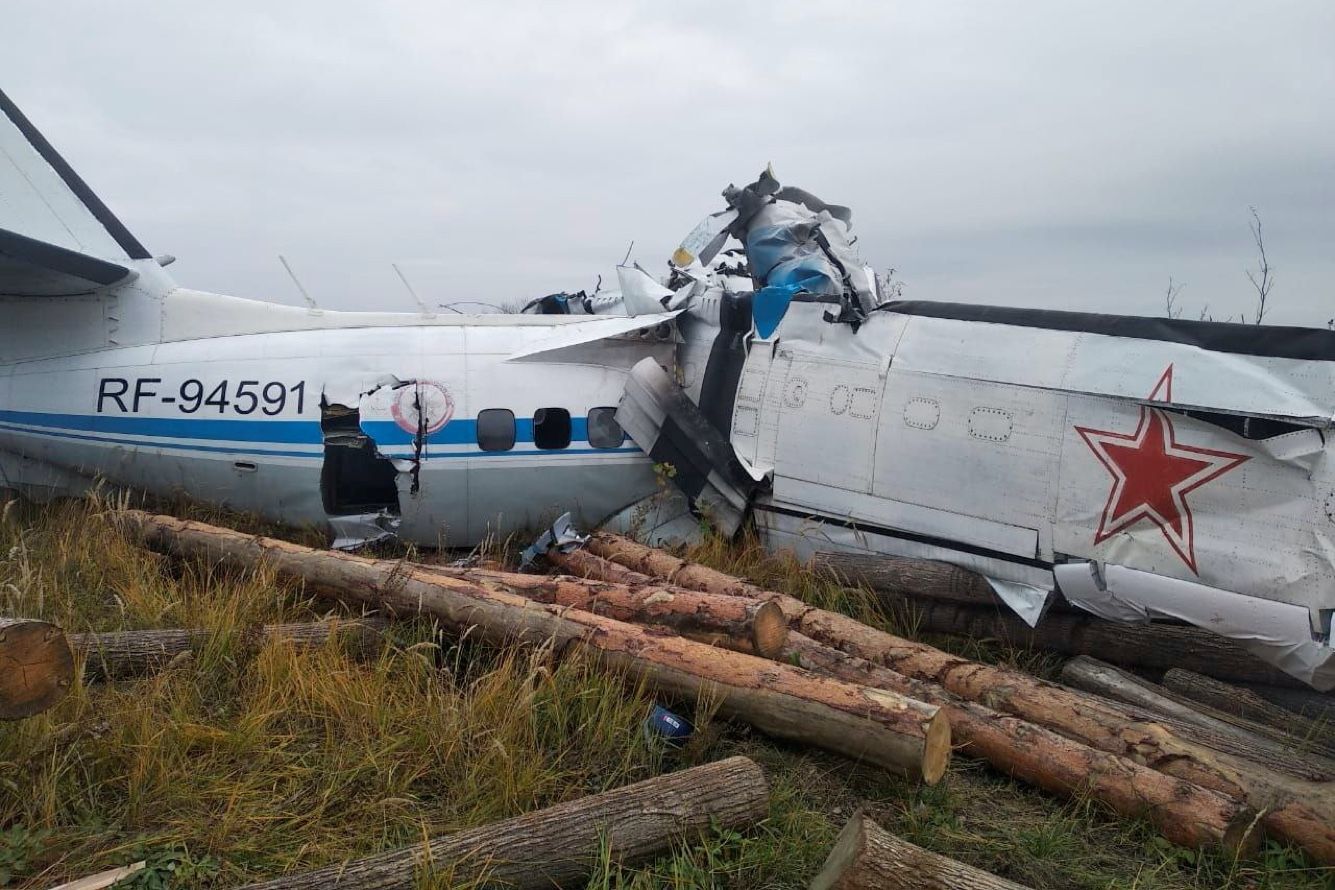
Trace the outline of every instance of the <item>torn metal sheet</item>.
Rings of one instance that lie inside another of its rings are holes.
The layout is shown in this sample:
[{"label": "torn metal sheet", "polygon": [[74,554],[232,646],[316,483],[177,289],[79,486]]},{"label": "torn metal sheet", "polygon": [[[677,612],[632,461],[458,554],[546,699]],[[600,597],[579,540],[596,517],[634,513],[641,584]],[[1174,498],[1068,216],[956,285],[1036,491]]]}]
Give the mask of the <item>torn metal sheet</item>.
[{"label": "torn metal sheet", "polygon": [[520,563],[521,570],[527,569],[534,565],[540,557],[555,549],[565,552],[569,552],[581,546],[588,540],[588,536],[580,533],[573,523],[571,515],[568,511],[560,516],[537,537],[531,545],[522,552]]},{"label": "torn metal sheet", "polygon": [[1317,617],[1318,628],[1313,628],[1314,616],[1304,608],[1115,565],[1105,565],[1100,573],[1088,565],[1058,566],[1056,574],[1064,596],[1074,604],[1110,620],[1146,622],[1152,617],[1177,619],[1235,640],[1254,655],[1324,692],[1335,688],[1335,650],[1330,646],[1328,618]]},{"label": "torn metal sheet", "polygon": [[657,492],[608,518],[599,527],[604,530],[628,536],[651,546],[664,547],[688,546],[700,542],[704,536],[704,529],[697,516],[692,512],[689,499],[679,490],[674,487]]},{"label": "torn metal sheet", "polygon": [[987,577],[987,582],[999,598],[1009,606],[1015,614],[1031,627],[1036,627],[1048,608],[1053,596],[1052,590],[1000,579]]},{"label": "torn metal sheet", "polygon": [[621,297],[627,315],[631,316],[660,314],[664,312],[667,301],[673,297],[674,292],[660,284],[638,265],[630,266],[619,265],[616,270]]},{"label": "torn metal sheet", "polygon": [[398,517],[384,511],[375,513],[347,516],[329,516],[327,521],[333,535],[332,549],[346,551],[351,551],[374,544],[394,539],[399,523]]},{"label": "torn metal sheet", "polygon": [[723,434],[713,427],[696,406],[653,359],[644,359],[633,368],[615,419],[656,464],[670,468],[670,480],[691,499],[725,534],[733,534],[740,528],[756,483],[742,468]]}]

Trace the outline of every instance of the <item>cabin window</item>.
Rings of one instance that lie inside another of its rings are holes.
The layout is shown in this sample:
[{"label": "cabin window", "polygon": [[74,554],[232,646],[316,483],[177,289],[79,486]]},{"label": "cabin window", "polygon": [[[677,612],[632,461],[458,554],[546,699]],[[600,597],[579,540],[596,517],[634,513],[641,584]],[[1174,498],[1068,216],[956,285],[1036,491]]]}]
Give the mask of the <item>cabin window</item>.
[{"label": "cabin window", "polygon": [[476,423],[476,432],[477,444],[483,451],[494,452],[511,450],[515,444],[516,432],[514,413],[506,409],[486,409],[479,412]]},{"label": "cabin window", "polygon": [[533,432],[535,445],[538,449],[553,450],[566,448],[570,445],[572,425],[570,412],[561,408],[541,408],[536,411],[533,417]]},{"label": "cabin window", "polygon": [[624,443],[625,433],[615,419],[616,407],[597,407],[589,411],[587,424],[588,440],[591,446],[595,448],[618,448]]}]

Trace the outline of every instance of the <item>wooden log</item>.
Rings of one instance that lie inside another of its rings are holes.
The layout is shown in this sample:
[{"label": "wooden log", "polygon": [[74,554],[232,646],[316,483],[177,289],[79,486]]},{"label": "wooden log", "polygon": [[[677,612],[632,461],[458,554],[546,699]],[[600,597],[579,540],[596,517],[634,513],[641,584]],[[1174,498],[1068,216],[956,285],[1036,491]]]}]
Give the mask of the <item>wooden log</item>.
[{"label": "wooden log", "polygon": [[253,536],[200,523],[133,511],[116,514],[123,526],[149,546],[176,554],[249,569],[263,563],[283,575],[304,580],[310,589],[358,606],[383,607],[401,615],[429,614],[455,630],[474,628],[477,635],[496,642],[518,641],[578,650],[604,665],[669,694],[691,698],[707,696],[719,703],[720,714],[740,719],[775,737],[813,745],[875,764],[913,780],[937,783],[947,768],[950,749],[950,726],[938,708],[893,693],[847,684],[801,670],[572,609],[530,601],[515,594],[403,564],[314,549],[278,540]]},{"label": "wooden log", "polygon": [[810,890],[1027,890],[1025,886],[919,847],[885,831],[861,811],[857,811],[843,828],[822,868],[810,885]]},{"label": "wooden log", "polygon": [[[1032,629],[1005,607],[983,608],[919,599],[901,598],[897,609],[922,632],[995,640],[1006,645],[1069,655],[1089,654],[1116,664],[1162,671],[1177,665],[1221,678],[1299,687],[1302,682],[1264,662],[1227,638],[1193,626],[1155,622],[1139,625],[1108,621],[1081,611],[1051,611]],[[881,603],[888,604],[883,594]]]},{"label": "wooden log", "polygon": [[[975,592],[935,600],[883,592],[880,598],[882,604],[908,617],[921,632],[997,640],[1008,645],[1070,655],[1091,654],[1111,663],[1165,670],[1175,665],[1225,679],[1304,688],[1302,682],[1267,664],[1228,639],[1194,627],[1161,623],[1134,625],[1106,621],[1079,610],[1053,610],[1033,629],[1003,606],[985,606],[975,602],[981,592],[973,581],[955,580],[953,590],[971,589]],[[748,597],[765,597],[765,592],[747,582],[616,535],[595,532],[587,545],[592,552],[640,572],[687,588]],[[953,573],[974,574],[949,565]]]},{"label": "wooden log", "polygon": [[1244,687],[1262,698],[1291,712],[1315,721],[1324,721],[1328,723],[1335,723],[1335,693],[1322,693],[1309,689],[1304,690],[1261,684],[1245,683]]},{"label": "wooden log", "polygon": [[[163,629],[73,634],[69,635],[72,646],[84,656],[84,679],[89,680],[116,679],[140,675],[158,670],[185,654],[196,651],[209,639],[209,632],[197,629]],[[299,649],[314,649],[326,645],[332,637],[338,637],[356,657],[369,657],[378,652],[383,644],[382,630],[388,625],[385,618],[377,616],[367,616],[356,619],[332,619],[315,622],[269,625],[246,630],[241,645],[248,648],[257,647],[271,641],[284,641]]]},{"label": "wooden log", "polygon": [[1062,666],[1061,679],[1067,685],[1145,709],[1156,714],[1200,728],[1209,734],[1197,734],[1196,738],[1218,750],[1239,755],[1290,774],[1318,781],[1335,781],[1335,762],[1309,750],[1299,750],[1297,741],[1276,730],[1232,716],[1178,694],[1171,690],[1088,656],[1078,656]]},{"label": "wooden log", "polygon": [[1255,811],[1234,799],[1151,769],[1126,757],[1095,749],[1042,727],[955,696],[935,684],[906,677],[793,632],[783,658],[813,670],[849,681],[912,695],[939,705],[948,714],[960,754],[986,761],[999,771],[1039,788],[1064,797],[1092,797],[1123,817],[1147,819],[1171,842],[1192,849],[1221,849],[1236,855],[1252,855],[1259,847],[1261,836]]},{"label": "wooden log", "polygon": [[[1136,709],[1088,696],[1012,669],[979,663],[946,653],[927,644],[904,639],[867,626],[847,616],[809,606],[794,598],[765,591],[712,570],[696,571],[676,557],[644,553],[652,549],[616,536],[593,535],[594,548],[599,554],[636,569],[644,565],[667,569],[684,587],[705,584],[716,590],[730,585],[741,594],[779,601],[792,630],[915,679],[930,681],[963,698],[1046,727],[1098,749],[1125,756],[1160,771],[1240,800],[1262,812],[1265,829],[1275,838],[1298,844],[1322,865],[1335,865],[1335,784],[1300,779],[1243,758],[1219,752]],[[606,546],[606,537],[613,537],[615,546]]]},{"label": "wooden log", "polygon": [[[452,576],[496,586],[535,601],[571,607],[627,622],[665,627],[687,638],[767,658],[775,657],[782,649],[788,634],[787,620],[778,604],[664,586],[642,575],[638,581],[612,580],[612,573],[601,579],[604,583],[591,584],[570,578],[537,576],[490,571],[433,567],[434,571],[446,571]],[[581,559],[598,559],[587,553],[562,554],[554,551],[548,558],[555,565],[581,578],[589,577],[575,569]]]},{"label": "wooden log", "polygon": [[417,885],[418,872],[427,862],[459,883],[483,880],[489,885],[519,888],[583,885],[607,843],[616,862],[634,863],[670,849],[672,842],[708,832],[712,827],[739,828],[753,825],[768,815],[768,787],[761,768],[745,757],[736,757],[658,777],[485,826],[432,839],[425,844],[249,885],[243,890],[316,890],[323,887],[353,890],[409,890]]},{"label": "wooden log", "polygon": [[[1189,848],[1217,848],[1247,856],[1258,848],[1261,836],[1254,811],[1232,799],[1155,771],[1123,757],[1091,748],[1015,717],[1002,714],[950,694],[936,684],[911,679],[793,632],[780,657],[785,661],[850,682],[897,692],[940,706],[948,716],[959,753],[986,761],[1001,772],[1062,797],[1092,797],[1127,818],[1146,818],[1169,840]],[[649,577],[585,551],[573,551],[562,562],[563,569],[584,577],[633,585],[648,583]]]},{"label": "wooden log", "polygon": [[1190,699],[1242,720],[1263,724],[1293,739],[1301,746],[1307,746],[1328,756],[1335,756],[1335,727],[1326,722],[1309,720],[1267,700],[1251,689],[1225,683],[1203,675],[1173,667],[1165,673],[1163,680],[1164,687]]},{"label": "wooden log", "polygon": [[893,601],[901,597],[923,597],[961,603],[968,605],[992,607],[1003,605],[983,576],[977,573],[946,562],[876,554],[835,551],[817,551],[809,563],[813,570],[826,572],[846,586],[863,586],[877,593],[889,594]]},{"label": "wooden log", "polygon": [[0,617],[0,720],[15,720],[29,717],[55,706],[68,694],[74,679],[74,658],[65,632],[50,622],[32,619]]}]

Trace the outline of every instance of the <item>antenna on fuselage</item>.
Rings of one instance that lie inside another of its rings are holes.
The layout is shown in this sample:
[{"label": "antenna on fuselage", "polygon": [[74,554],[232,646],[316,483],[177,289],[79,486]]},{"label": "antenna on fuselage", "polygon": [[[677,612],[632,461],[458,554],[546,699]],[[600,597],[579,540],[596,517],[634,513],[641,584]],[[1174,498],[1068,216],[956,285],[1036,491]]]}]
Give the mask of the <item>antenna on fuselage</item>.
[{"label": "antenna on fuselage", "polygon": [[419,308],[423,316],[430,318],[434,317],[434,314],[421,299],[415,291],[406,277],[396,263],[391,263],[392,267],[405,286],[408,291]]},{"label": "antenna on fuselage", "polygon": [[317,313],[321,311],[316,303],[301,283],[285,257],[280,254],[279,257],[280,261],[300,292],[311,311]]}]

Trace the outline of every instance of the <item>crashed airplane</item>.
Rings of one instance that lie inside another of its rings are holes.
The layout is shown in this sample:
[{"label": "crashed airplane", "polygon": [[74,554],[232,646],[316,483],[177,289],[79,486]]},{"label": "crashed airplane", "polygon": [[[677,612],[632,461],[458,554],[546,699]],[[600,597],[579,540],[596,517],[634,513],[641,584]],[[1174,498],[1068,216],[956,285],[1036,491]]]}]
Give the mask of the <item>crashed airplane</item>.
[{"label": "crashed airplane", "polygon": [[[1036,623],[1055,589],[1076,605],[1115,621],[1175,618],[1238,640],[1256,654],[1322,691],[1335,686],[1330,620],[1335,612],[1335,484],[1330,435],[1335,418],[1335,332],[887,299],[851,246],[850,212],[764,174],[753,184],[724,191],[725,207],[696,226],[673,256],[666,285],[634,266],[620,268],[617,294],[551,294],[516,315],[475,316],[322,311],[182,289],[71,168],[2,92],[0,96],[0,486],[37,500],[83,493],[98,480],[329,528],[336,547],[387,537],[455,547],[545,524],[568,509],[585,528],[611,521],[664,539],[696,525],[702,513],[727,533],[752,520],[769,548],[856,551],[944,560],[978,571],[1027,622]],[[664,506],[661,477],[680,489],[679,507]]]}]

